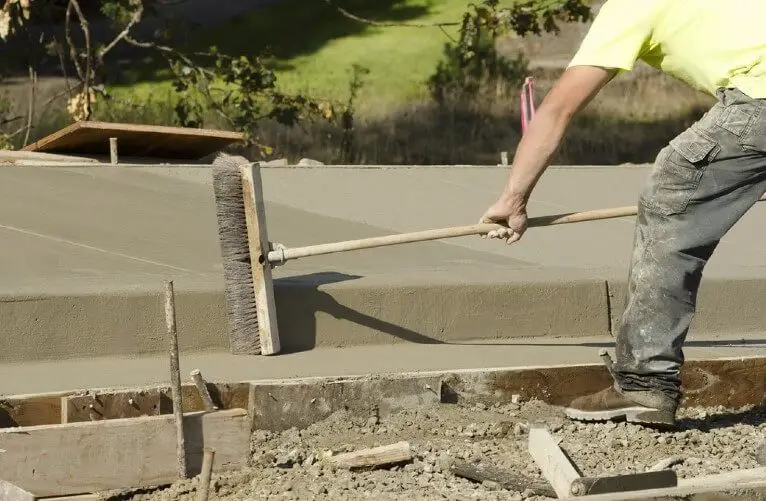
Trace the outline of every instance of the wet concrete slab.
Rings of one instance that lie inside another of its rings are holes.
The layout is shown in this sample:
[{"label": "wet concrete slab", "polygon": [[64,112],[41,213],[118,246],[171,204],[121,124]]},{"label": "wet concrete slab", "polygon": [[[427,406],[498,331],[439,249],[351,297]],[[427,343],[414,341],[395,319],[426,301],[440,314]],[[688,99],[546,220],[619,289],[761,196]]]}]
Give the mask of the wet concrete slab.
[{"label": "wet concrete slab", "polygon": [[[221,265],[210,172],[208,167],[25,166],[0,168],[0,312],[4,318],[0,349],[0,361],[148,354],[165,351],[162,281],[175,280],[182,349],[194,351],[227,349]],[[279,323],[284,345],[290,352],[351,345],[400,343],[435,344],[492,338],[608,336],[619,316],[632,236],[632,218],[533,229],[515,246],[470,237],[301,259],[275,269]],[[270,239],[294,246],[474,223],[501,189],[508,172],[501,167],[458,167],[267,169],[263,173]],[[766,208],[757,206],[733,229],[711,261],[703,284],[695,329],[707,333],[762,331],[766,318],[759,300],[766,291],[765,240],[759,231]],[[634,204],[647,170],[639,167],[552,168],[541,181],[529,214],[538,215]]]}]

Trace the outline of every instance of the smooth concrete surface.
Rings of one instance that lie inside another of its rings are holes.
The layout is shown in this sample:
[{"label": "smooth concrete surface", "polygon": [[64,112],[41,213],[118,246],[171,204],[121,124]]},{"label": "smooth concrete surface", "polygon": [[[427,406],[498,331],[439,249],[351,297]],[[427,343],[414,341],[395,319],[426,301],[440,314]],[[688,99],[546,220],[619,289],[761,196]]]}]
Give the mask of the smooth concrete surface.
[{"label": "smooth concrete surface", "polygon": [[[165,353],[162,281],[175,280],[181,348],[190,351],[227,349],[221,266],[210,167],[98,166],[0,167],[0,317],[2,321],[0,361],[13,361]],[[493,338],[607,336],[619,320],[633,229],[632,218],[533,229],[514,247],[473,237],[352,252],[297,260],[275,269],[278,318],[283,347],[290,352],[325,347],[402,342],[429,344]],[[505,167],[459,167],[271,169],[263,170],[269,236],[273,241],[296,246],[476,222],[507,179]],[[701,291],[699,313],[693,329],[700,334],[765,331],[766,314],[760,304],[766,276],[763,259],[766,242],[762,230],[765,207],[757,206],[734,228],[711,261]],[[645,167],[553,167],[541,180],[530,208],[531,216],[633,204],[647,171]]]},{"label": "smooth concrete surface", "polygon": [[[222,352],[180,352],[180,368],[183,379],[194,369],[199,369],[207,380],[213,382],[233,382],[310,377],[376,375],[406,372],[440,371],[589,364],[601,364],[598,349],[607,347],[613,355],[613,339],[606,337],[550,339],[503,339],[436,345],[400,344],[357,346],[342,348],[318,348],[314,350],[268,357],[237,356]],[[0,363],[0,396],[100,388],[115,388],[169,383],[169,362],[166,354],[152,354],[139,357],[105,357],[17,363]],[[741,357],[760,357],[766,355],[766,334],[709,337],[691,336],[685,349],[686,360]]]}]

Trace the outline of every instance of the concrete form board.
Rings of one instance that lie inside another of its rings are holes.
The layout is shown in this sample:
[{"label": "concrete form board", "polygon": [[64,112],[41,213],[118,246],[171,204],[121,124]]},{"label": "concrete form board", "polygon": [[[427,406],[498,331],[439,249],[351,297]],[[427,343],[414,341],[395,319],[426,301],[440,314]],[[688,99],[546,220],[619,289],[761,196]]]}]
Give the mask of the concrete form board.
[{"label": "concrete form board", "polygon": [[[227,341],[223,304],[221,268],[209,167],[43,167],[25,166],[0,169],[0,230],[4,243],[0,250],[3,277],[0,303],[5,321],[0,344],[5,361],[67,357],[140,354],[164,350],[161,293],[162,281],[171,278],[176,282],[182,348],[188,350],[225,349]],[[619,312],[632,235],[632,218],[530,230],[527,237],[512,248],[473,237],[297,260],[275,270],[280,329],[288,349],[406,341],[434,342],[501,337],[607,335]],[[292,246],[474,222],[505,181],[506,169],[487,167],[420,167],[383,169],[265,169],[264,176],[269,232],[273,240]],[[720,246],[705,275],[695,330],[706,333],[760,330],[761,309],[754,299],[765,274],[761,261],[764,245],[756,236],[764,208],[758,207],[745,217]],[[553,213],[632,204],[646,172],[645,168],[553,168],[540,184],[530,214]]]},{"label": "concrete form board", "polygon": [[[535,399],[557,406],[567,405],[573,398],[603,389],[613,382],[604,364],[549,366],[403,373],[371,376],[315,378],[251,381],[250,408],[254,429],[284,430],[293,427],[304,428],[338,410],[345,410],[357,415],[383,415],[406,408],[442,403],[482,403],[486,405],[511,402],[516,395],[525,400]],[[766,392],[766,360],[762,356],[737,359],[689,360],[682,369],[681,375],[684,393],[681,406],[721,406],[734,409],[764,403]]]}]

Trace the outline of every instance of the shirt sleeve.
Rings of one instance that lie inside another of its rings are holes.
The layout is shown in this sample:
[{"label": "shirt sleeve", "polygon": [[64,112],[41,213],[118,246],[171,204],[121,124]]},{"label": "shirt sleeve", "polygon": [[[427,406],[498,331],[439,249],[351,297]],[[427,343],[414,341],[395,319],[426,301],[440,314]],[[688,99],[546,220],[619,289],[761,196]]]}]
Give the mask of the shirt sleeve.
[{"label": "shirt sleeve", "polygon": [[577,52],[568,67],[585,65],[619,69],[625,71],[631,71],[643,52],[649,48],[656,19],[658,0],[607,0],[602,6]]}]

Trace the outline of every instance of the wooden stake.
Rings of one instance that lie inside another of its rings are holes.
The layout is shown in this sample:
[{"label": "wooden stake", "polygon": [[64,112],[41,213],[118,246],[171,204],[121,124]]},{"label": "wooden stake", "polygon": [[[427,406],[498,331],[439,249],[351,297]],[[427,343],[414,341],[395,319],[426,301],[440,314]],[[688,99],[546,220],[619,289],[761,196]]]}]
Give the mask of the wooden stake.
[{"label": "wooden stake", "polygon": [[180,478],[186,478],[187,474],[185,443],[183,425],[183,417],[181,397],[181,386],[179,362],[179,354],[176,324],[176,317],[173,280],[165,282],[165,311],[167,331],[170,343],[170,365],[171,387],[173,406],[173,411],[175,420],[177,439],[177,450],[178,472]]},{"label": "wooden stake", "polygon": [[209,448],[204,449],[202,466],[198,486],[198,501],[208,501],[209,489],[211,478],[215,451]]},{"label": "wooden stake", "polygon": [[111,164],[117,165],[119,163],[118,148],[118,140],[116,137],[112,137],[109,139],[110,145],[110,160]]},{"label": "wooden stake", "polygon": [[198,369],[194,369],[190,374],[193,381],[199,392],[205,411],[213,411],[217,409],[213,402],[203,377]]},{"label": "wooden stake", "polygon": [[552,436],[545,428],[534,427],[529,430],[528,450],[540,469],[544,477],[551,485],[559,498],[569,498],[572,494],[571,487],[575,481],[579,480],[581,476],[557,444]]},{"label": "wooden stake", "polygon": [[265,209],[260,166],[256,163],[240,167],[247,225],[253,284],[255,291],[259,333],[262,355],[270,355],[278,353],[281,349],[277,324],[276,309],[270,262],[265,258],[270,249],[266,226]]},{"label": "wooden stake", "polygon": [[330,457],[328,461],[333,464],[347,468],[373,467],[398,463],[411,460],[412,456],[410,445],[407,441],[403,441],[394,444],[361,450]]}]

